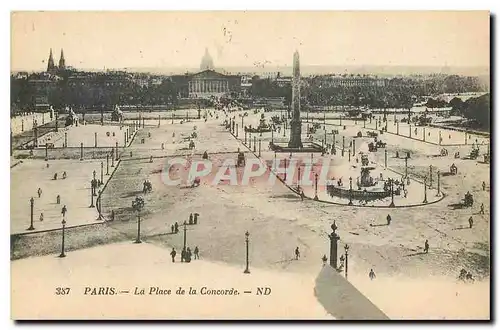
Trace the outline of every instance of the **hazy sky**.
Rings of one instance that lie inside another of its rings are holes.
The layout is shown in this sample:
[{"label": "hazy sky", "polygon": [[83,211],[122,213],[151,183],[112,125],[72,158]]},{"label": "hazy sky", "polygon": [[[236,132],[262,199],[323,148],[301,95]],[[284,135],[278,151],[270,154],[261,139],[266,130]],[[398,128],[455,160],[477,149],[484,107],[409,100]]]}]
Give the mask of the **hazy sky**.
[{"label": "hazy sky", "polygon": [[53,48],[56,64],[59,59],[60,49],[64,49],[66,64],[79,68],[168,67],[198,67],[206,46],[211,53],[216,67],[247,66],[266,62],[266,66],[278,66],[291,65],[294,50],[299,49],[302,65],[356,65],[459,66],[489,66],[489,13],[485,11],[476,12],[254,12],[178,12],[16,12],[11,15],[12,40],[11,47],[11,69],[16,70],[42,70],[46,68],[49,49]]}]

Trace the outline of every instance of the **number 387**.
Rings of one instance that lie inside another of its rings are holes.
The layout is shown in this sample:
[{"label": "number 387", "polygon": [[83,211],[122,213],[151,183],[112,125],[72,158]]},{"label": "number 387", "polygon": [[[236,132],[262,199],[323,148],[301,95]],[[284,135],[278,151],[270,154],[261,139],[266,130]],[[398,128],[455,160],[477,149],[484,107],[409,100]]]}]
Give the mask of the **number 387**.
[{"label": "number 387", "polygon": [[66,287],[57,287],[55,293],[57,295],[68,295],[70,292],[70,288]]}]

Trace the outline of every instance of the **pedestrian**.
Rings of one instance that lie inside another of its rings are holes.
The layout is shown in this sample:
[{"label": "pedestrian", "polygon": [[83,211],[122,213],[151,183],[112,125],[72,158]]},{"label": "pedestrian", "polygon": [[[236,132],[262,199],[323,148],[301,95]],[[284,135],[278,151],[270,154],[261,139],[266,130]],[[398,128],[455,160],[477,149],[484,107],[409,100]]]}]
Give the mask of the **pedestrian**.
[{"label": "pedestrian", "polygon": [[172,262],[175,263],[175,259],[177,252],[176,253],[175,248],[172,248],[172,250],[170,254],[172,259]]},{"label": "pedestrian", "polygon": [[391,220],[392,220],[391,216],[388,214],[386,218],[387,220],[387,225],[390,225],[391,224]]},{"label": "pedestrian", "polygon": [[424,244],[424,253],[428,253],[429,249],[429,244],[427,239]]},{"label": "pedestrian", "polygon": [[300,193],[301,201],[303,201],[305,196],[304,197],[304,193],[302,189]]},{"label": "pedestrian", "polygon": [[375,273],[374,272],[372,268],[369,273],[369,276],[370,280],[374,280],[376,277]]},{"label": "pedestrian", "polygon": [[473,218],[471,215],[470,218],[468,220],[469,224],[469,228],[472,228],[473,226]]},{"label": "pedestrian", "polygon": [[64,219],[66,212],[67,214],[67,209],[66,205],[64,205],[61,212],[63,216]]},{"label": "pedestrian", "polygon": [[197,259],[199,259],[199,250],[197,246],[196,246],[194,250],[194,257],[195,261]]},{"label": "pedestrian", "polygon": [[179,228],[178,222],[175,222],[174,227],[174,228],[176,235],[179,231],[179,229],[178,226]]},{"label": "pedestrian", "polygon": [[43,212],[41,213],[40,214],[39,221],[42,222],[43,222],[44,218],[44,216]]},{"label": "pedestrian", "polygon": [[171,232],[173,235],[174,231],[174,225],[171,225]]},{"label": "pedestrian", "polygon": [[192,225],[193,223],[193,214],[191,213],[189,217],[189,224]]},{"label": "pedestrian", "polygon": [[58,175],[56,172],[53,177],[53,180],[57,180]]},{"label": "pedestrian", "polygon": [[482,184],[482,190],[485,191],[486,185],[485,181],[483,181]]},{"label": "pedestrian", "polygon": [[42,189],[40,188],[38,188],[37,193],[38,193],[38,197],[40,198],[42,194]]},{"label": "pedestrian", "polygon": [[115,213],[113,209],[111,212],[111,219],[109,220],[114,221],[115,219]]},{"label": "pedestrian", "polygon": [[184,247],[181,252],[181,262],[184,262],[186,258],[186,250]]},{"label": "pedestrian", "polygon": [[194,218],[193,223],[196,225],[198,222],[198,218],[199,214],[198,213],[194,213]]},{"label": "pedestrian", "polygon": [[57,195],[56,198],[56,203],[59,204],[60,204],[60,195]]},{"label": "pedestrian", "polygon": [[65,179],[66,179],[67,175],[66,171],[64,171],[62,175],[62,178]]},{"label": "pedestrian", "polygon": [[480,212],[478,213],[482,214],[485,214],[484,209],[484,203],[482,203],[480,207]]},{"label": "pedestrian", "polygon": [[191,262],[192,253],[190,248],[188,246],[185,257],[185,262],[189,263],[190,262]]},{"label": "pedestrian", "polygon": [[322,260],[323,264],[323,268],[325,266],[328,259],[325,254],[324,256],[323,254]]},{"label": "pedestrian", "polygon": [[300,256],[300,254],[299,247],[296,247],[295,252],[295,259],[298,260]]}]

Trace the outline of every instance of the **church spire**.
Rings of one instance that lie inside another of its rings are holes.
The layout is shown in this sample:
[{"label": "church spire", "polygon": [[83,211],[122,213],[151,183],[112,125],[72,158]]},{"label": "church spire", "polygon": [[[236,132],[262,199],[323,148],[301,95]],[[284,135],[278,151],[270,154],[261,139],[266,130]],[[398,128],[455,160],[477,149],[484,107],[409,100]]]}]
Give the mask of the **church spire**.
[{"label": "church spire", "polygon": [[61,51],[59,63],[59,68],[60,70],[64,70],[65,68],[65,60],[63,50],[62,48]]},{"label": "church spire", "polygon": [[47,72],[51,72],[55,71],[55,67],[53,57],[52,49],[51,47],[48,62],[47,68]]}]

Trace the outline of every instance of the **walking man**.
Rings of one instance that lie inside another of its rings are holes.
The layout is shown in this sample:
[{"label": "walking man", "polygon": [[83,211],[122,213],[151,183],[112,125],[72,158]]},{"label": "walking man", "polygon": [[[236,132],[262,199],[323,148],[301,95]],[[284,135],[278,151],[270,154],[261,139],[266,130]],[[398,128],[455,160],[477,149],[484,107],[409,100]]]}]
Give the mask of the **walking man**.
[{"label": "walking man", "polygon": [[193,223],[193,214],[191,213],[189,217],[189,224],[192,225]]},{"label": "walking man", "polygon": [[295,259],[298,260],[300,256],[300,254],[299,247],[296,247],[295,252]]},{"label": "walking man", "polygon": [[429,244],[427,239],[424,244],[424,253],[428,253],[429,251]]},{"label": "walking man", "polygon": [[42,222],[43,222],[44,218],[44,216],[43,212],[41,213],[40,214],[39,221]]},{"label": "walking man", "polygon": [[37,193],[38,193],[38,197],[40,198],[42,194],[42,189],[40,188],[38,188]]},{"label": "walking man", "polygon": [[486,185],[485,181],[483,181],[482,184],[482,190],[485,191]]},{"label": "walking man", "polygon": [[178,222],[175,222],[174,227],[174,232],[177,234],[179,231],[178,225],[179,227]]},{"label": "walking man", "polygon": [[174,225],[171,225],[171,232],[173,235],[174,231]]},{"label": "walking man", "polygon": [[387,225],[390,225],[391,223],[392,218],[391,217],[388,213],[386,220],[387,218]]},{"label": "walking man", "polygon": [[199,250],[197,246],[196,246],[194,250],[194,257],[195,261],[197,259],[199,259]]},{"label": "walking man", "polygon": [[472,228],[473,226],[473,219],[471,215],[470,218],[468,220],[469,224],[469,228]]},{"label": "walking man", "polygon": [[374,280],[376,277],[375,273],[374,272],[372,268],[369,273],[369,276],[370,280]]},{"label": "walking man", "polygon": [[484,203],[482,203],[480,207],[480,212],[479,213],[484,215],[485,214],[484,209]]},{"label": "walking man", "polygon": [[322,260],[323,264],[323,268],[325,266],[328,259],[325,254],[324,256],[323,254]]},{"label": "walking man", "polygon": [[56,203],[59,204],[60,204],[60,195],[57,195],[56,199]]},{"label": "walking man", "polygon": [[172,259],[172,263],[175,263],[175,259],[177,251],[176,253],[175,248],[172,248],[172,250],[170,254]]}]

